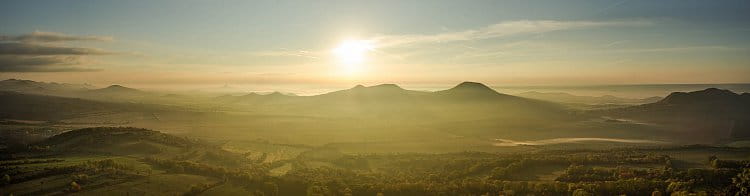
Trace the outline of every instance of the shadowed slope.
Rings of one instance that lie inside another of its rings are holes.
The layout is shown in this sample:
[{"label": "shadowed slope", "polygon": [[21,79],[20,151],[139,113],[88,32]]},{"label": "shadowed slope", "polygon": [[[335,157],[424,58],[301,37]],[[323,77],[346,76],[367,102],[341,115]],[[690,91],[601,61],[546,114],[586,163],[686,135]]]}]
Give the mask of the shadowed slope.
[{"label": "shadowed slope", "polygon": [[66,119],[96,113],[119,111],[130,111],[144,108],[134,107],[124,104],[109,103],[75,98],[68,98],[42,95],[24,94],[12,92],[0,92],[0,118],[7,119],[41,120],[46,121],[50,121]]},{"label": "shadowed slope", "polygon": [[41,94],[61,96],[63,95],[67,96],[76,93],[95,88],[93,86],[85,84],[76,84],[54,83],[40,82],[28,80],[9,79],[7,80],[0,81],[0,91],[11,91],[30,94]]},{"label": "shadowed slope", "polygon": [[672,129],[678,132],[691,134],[682,134],[678,136],[703,142],[713,142],[717,140],[729,138],[733,135],[749,135],[750,129],[745,125],[750,119],[750,100],[744,95],[737,94],[728,90],[710,88],[705,90],[690,92],[678,92],[672,93],[662,100],[654,103],[607,111],[606,114],[617,117],[635,119],[640,121],[657,123],[672,127]]},{"label": "shadowed slope", "polygon": [[103,152],[119,154],[153,154],[178,149],[182,149],[197,145],[197,141],[187,139],[166,134],[156,131],[146,129],[127,127],[96,127],[94,128],[87,128],[74,130],[51,137],[37,144],[39,146],[50,146],[51,150],[56,151],[74,151],[97,152]]}]

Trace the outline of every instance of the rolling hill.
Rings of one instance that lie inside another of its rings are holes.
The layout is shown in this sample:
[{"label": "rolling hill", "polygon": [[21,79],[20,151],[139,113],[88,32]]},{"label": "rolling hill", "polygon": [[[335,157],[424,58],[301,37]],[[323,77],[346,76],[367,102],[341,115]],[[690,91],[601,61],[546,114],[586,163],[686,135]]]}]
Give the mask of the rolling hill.
[{"label": "rolling hill", "polygon": [[5,91],[9,91],[30,94],[40,94],[49,95],[64,96],[68,96],[95,88],[94,86],[87,84],[72,84],[49,82],[51,83],[27,80],[11,79],[0,81],[0,90]]},{"label": "rolling hill", "polygon": [[139,153],[150,154],[159,153],[163,151],[187,148],[191,146],[197,145],[197,141],[187,139],[166,134],[156,131],[146,129],[126,127],[96,127],[73,130],[56,135],[36,144],[38,146],[48,146],[54,151],[75,151],[98,152],[105,152],[122,154]]},{"label": "rolling hill", "polygon": [[154,156],[175,158],[183,160],[229,166],[237,164],[247,160],[244,155],[227,151],[216,145],[208,143],[202,140],[180,137],[148,129],[129,127],[93,127],[89,128],[75,129],[48,138],[32,145],[37,147],[41,147],[53,153],[87,153],[95,155],[128,155],[136,157],[141,157]]},{"label": "rolling hill", "polygon": [[[483,84],[474,82],[463,82],[449,89],[433,92],[408,90],[394,84],[385,84],[370,86],[357,85],[351,88],[313,96],[292,96],[277,92],[268,94],[252,93],[240,96],[224,96],[211,99],[193,99],[188,95],[157,96],[175,106],[134,103],[138,96],[150,97],[157,94],[116,85],[100,89],[86,90],[81,93],[92,100],[10,92],[0,92],[0,119],[54,121],[91,116],[102,116],[95,118],[87,118],[87,122],[109,121],[118,120],[126,125],[206,135],[202,130],[212,130],[251,137],[260,132],[273,136],[282,132],[301,134],[327,135],[321,142],[343,141],[363,135],[386,135],[398,138],[397,133],[411,138],[420,134],[432,134],[439,138],[470,137],[480,140],[499,138],[506,139],[552,139],[558,137],[608,137],[649,139],[670,138],[674,136],[681,141],[709,143],[729,138],[741,138],[750,136],[747,123],[750,118],[748,94],[738,94],[730,91],[710,88],[702,91],[673,93],[658,102],[621,108],[588,111],[572,109],[561,104],[500,93]],[[129,115],[108,115],[127,112]],[[174,100],[190,100],[185,102],[179,102]]]},{"label": "rolling hill", "polygon": [[567,111],[560,105],[549,102],[530,99],[499,93],[483,84],[472,82],[465,82],[447,90],[432,92],[408,90],[394,84],[383,84],[371,86],[358,85],[351,88],[313,96],[290,96],[279,93],[275,93],[263,95],[255,93],[239,96],[223,96],[213,99],[214,103],[221,104],[233,110],[246,110],[269,114],[299,115],[325,117],[371,118],[375,120],[384,119],[407,119],[429,121],[447,121],[481,119],[489,119],[503,117],[546,118],[559,118],[554,116],[566,115]]},{"label": "rolling hill", "polygon": [[14,92],[0,91],[0,119],[7,119],[35,120],[44,121],[54,121],[100,113],[123,111],[130,111],[137,110],[137,108],[128,107],[127,105],[88,100],[76,98],[71,98],[31,94],[25,94]]},{"label": "rolling hill", "polygon": [[89,99],[102,100],[129,101],[142,101],[145,99],[150,99],[161,98],[158,94],[147,92],[132,88],[126,87],[119,85],[112,85],[107,87],[98,89],[89,90],[81,93],[79,96],[84,97]]},{"label": "rolling hill", "polygon": [[678,133],[677,135],[682,138],[697,141],[716,141],[742,135],[747,135],[750,130],[746,125],[750,120],[750,94],[746,93],[738,94],[731,91],[713,88],[709,88],[701,91],[685,92],[675,92],[657,102],[653,103],[606,111],[604,115],[608,115],[620,118],[631,119],[644,122],[663,124]]}]

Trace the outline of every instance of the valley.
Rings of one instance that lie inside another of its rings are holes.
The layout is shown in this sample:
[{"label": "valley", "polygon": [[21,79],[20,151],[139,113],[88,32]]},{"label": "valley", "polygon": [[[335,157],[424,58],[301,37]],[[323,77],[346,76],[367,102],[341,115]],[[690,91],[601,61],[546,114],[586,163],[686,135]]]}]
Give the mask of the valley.
[{"label": "valley", "polygon": [[[319,193],[326,195],[370,195],[380,193],[388,195],[407,195],[437,191],[441,194],[569,194],[580,191],[596,194],[649,194],[656,190],[663,192],[716,192],[731,191],[731,176],[715,182],[708,176],[690,176],[697,172],[706,175],[738,175],[750,155],[748,148],[738,146],[748,130],[738,124],[748,120],[748,95],[714,89],[685,93],[674,93],[657,102],[603,109],[575,109],[560,103],[517,97],[500,93],[480,83],[465,82],[447,90],[431,92],[406,90],[395,85],[362,86],[315,96],[298,96],[273,93],[264,95],[252,93],[242,96],[173,96],[175,100],[159,100],[159,93],[142,91],[120,86],[79,97],[64,93],[43,95],[21,91],[6,91],[0,94],[4,153],[0,164],[10,179],[1,194],[27,195],[76,193],[94,195],[102,193],[150,195],[156,187],[163,187],[163,194],[292,195]],[[635,183],[642,187],[618,188],[618,183]],[[692,182],[689,189],[674,187],[686,181]],[[713,111],[722,111],[721,115],[702,116]],[[30,188],[38,184],[47,184],[39,188]]]}]

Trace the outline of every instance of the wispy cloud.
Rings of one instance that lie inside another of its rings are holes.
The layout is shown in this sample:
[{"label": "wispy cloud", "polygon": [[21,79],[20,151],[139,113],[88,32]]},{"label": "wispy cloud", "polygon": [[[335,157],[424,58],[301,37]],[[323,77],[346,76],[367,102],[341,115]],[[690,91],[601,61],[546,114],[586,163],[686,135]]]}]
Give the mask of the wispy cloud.
[{"label": "wispy cloud", "polygon": [[744,51],[748,49],[714,45],[708,45],[706,46],[687,46],[675,47],[653,48],[641,48],[629,49],[613,50],[609,52],[636,53],[659,52],[684,52],[707,51]]},{"label": "wispy cloud", "polygon": [[251,55],[258,56],[282,57],[292,56],[295,57],[302,57],[314,59],[319,59],[321,54],[320,53],[322,52],[316,52],[301,50],[297,51],[283,50],[276,50],[274,51],[270,51],[254,52],[250,53]]},{"label": "wispy cloud", "polygon": [[113,41],[114,38],[107,36],[81,36],[69,35],[61,33],[51,32],[46,32],[36,31],[31,33],[15,36],[0,36],[0,41],[6,41],[29,42],[54,42],[77,41]]},{"label": "wispy cloud", "polygon": [[0,72],[57,72],[80,71],[96,71],[96,69],[81,67],[80,64],[84,64],[86,60],[79,56],[0,56]]},{"label": "wispy cloud", "polygon": [[85,65],[91,63],[84,57],[94,55],[106,55],[115,53],[96,48],[74,47],[65,46],[65,42],[78,41],[107,41],[114,40],[110,37],[94,36],[78,36],[49,32],[32,32],[32,33],[15,36],[0,35],[0,72],[49,72],[94,71],[97,69],[86,68]]},{"label": "wispy cloud", "polygon": [[434,34],[389,35],[377,36],[371,39],[378,43],[378,47],[383,48],[417,44],[450,42],[457,41],[467,41],[488,39],[525,34],[542,33],[556,31],[596,27],[627,26],[640,26],[654,24],[649,21],[566,21],[544,20],[524,20],[520,21],[515,21],[503,22],[476,29],[472,29],[460,31]]},{"label": "wispy cloud", "polygon": [[100,49],[92,48],[87,48],[67,47],[44,45],[39,44],[21,43],[0,43],[0,55],[97,55],[114,54],[114,53],[105,51]]},{"label": "wispy cloud", "polygon": [[[600,27],[625,26],[643,26],[655,24],[653,22],[642,20],[616,21],[567,21],[545,20],[521,20],[519,21],[512,21],[502,22],[475,29],[429,34],[378,35],[367,38],[365,39],[372,40],[376,45],[376,53],[385,55],[399,59],[403,59],[405,55],[391,55],[379,49],[394,48],[421,44],[440,43],[463,41],[472,41],[505,37],[517,35],[540,33],[576,29]],[[276,50],[255,52],[251,55],[260,56],[299,57],[317,59],[328,54],[329,49],[318,49],[313,51],[305,50]],[[473,50],[482,50],[480,49],[464,44],[458,46]]]}]

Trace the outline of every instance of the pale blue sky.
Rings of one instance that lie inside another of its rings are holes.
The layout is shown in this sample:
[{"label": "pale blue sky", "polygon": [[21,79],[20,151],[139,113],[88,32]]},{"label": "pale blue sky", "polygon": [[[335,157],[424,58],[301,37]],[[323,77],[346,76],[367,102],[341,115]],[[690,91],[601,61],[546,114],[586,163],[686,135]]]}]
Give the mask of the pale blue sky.
[{"label": "pale blue sky", "polygon": [[[685,83],[717,83],[750,82],[750,13],[750,1],[654,1],[650,0],[582,1],[326,1],[183,1],[94,1],[2,1],[0,8],[0,35],[4,36],[4,53],[0,55],[0,76],[66,82],[113,83],[143,85],[232,84],[333,84],[348,85],[356,83],[448,84],[466,80],[480,81],[494,85],[562,84]],[[346,39],[376,40],[375,49],[367,54],[367,60],[356,74],[342,74],[330,50]],[[37,47],[92,49],[98,53],[45,55],[39,54],[17,54],[19,43]],[[39,36],[44,35],[77,37],[88,36],[94,38],[57,41],[23,41],[19,37],[25,35]]]}]

